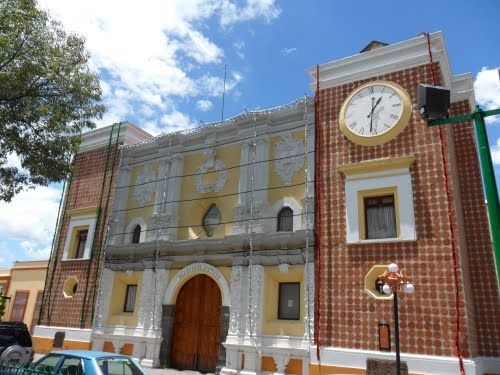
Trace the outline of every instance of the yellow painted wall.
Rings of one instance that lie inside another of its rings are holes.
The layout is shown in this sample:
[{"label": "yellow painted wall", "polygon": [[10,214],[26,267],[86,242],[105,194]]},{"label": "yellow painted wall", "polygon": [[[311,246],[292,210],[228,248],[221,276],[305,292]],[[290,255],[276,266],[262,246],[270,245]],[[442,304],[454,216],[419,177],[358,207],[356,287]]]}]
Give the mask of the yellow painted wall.
[{"label": "yellow painted wall", "polygon": [[[207,237],[202,225],[203,217],[212,204],[215,203],[220,211],[221,215],[221,222],[231,222],[235,219],[232,210],[238,201],[239,179],[240,168],[232,168],[240,164],[240,146],[232,146],[230,147],[218,148],[216,152],[216,159],[221,160],[228,169],[226,183],[221,191],[202,194],[198,193],[195,187],[195,175],[196,171],[206,160],[202,152],[184,157],[183,175],[190,175],[182,179],[181,193],[179,207],[179,220],[178,239],[182,240],[186,239],[205,238]],[[221,237],[232,234],[232,223],[221,224],[214,233],[212,237]],[[214,183],[219,177],[219,172],[215,172],[212,168],[203,176],[202,183]],[[207,198],[205,199],[190,201],[198,198]],[[232,195],[221,197],[216,197],[228,194]]]},{"label": "yellow painted wall", "polygon": [[[268,201],[271,206],[284,197],[292,197],[296,200],[298,204],[301,204],[301,199],[305,198],[305,162],[301,169],[293,174],[292,185],[300,184],[300,185],[288,187],[281,189],[272,189],[268,190]],[[278,174],[276,174],[274,167],[274,160],[269,166],[269,188],[283,186],[282,180]],[[279,135],[270,139],[270,151],[269,155],[274,159],[274,153],[277,143],[281,142],[284,139]],[[304,133],[300,131],[292,134],[294,139],[304,139]]]},{"label": "yellow painted wall", "polygon": [[[263,320],[263,334],[294,336],[301,336],[305,334],[304,321],[305,312],[304,299],[304,282],[303,275],[304,269],[303,265],[293,265],[289,267],[288,273],[281,273],[276,266],[272,266],[264,267],[264,300],[263,305],[264,309]],[[300,282],[300,320],[278,320],[279,286],[279,282]]]},{"label": "yellow painted wall", "polygon": [[[111,298],[109,309],[108,324],[131,326],[137,326],[138,322],[138,312],[140,308],[141,300],[142,283],[143,271],[131,271],[127,272],[115,272]],[[127,285],[130,284],[138,284],[134,310],[133,312],[123,312],[126,295]]]},{"label": "yellow painted wall", "polygon": [[15,262],[11,272],[11,279],[7,295],[12,298],[8,306],[8,311],[6,311],[5,317],[10,318],[15,295],[17,290],[25,290],[29,291],[29,294],[23,321],[29,327],[31,326],[38,291],[44,291],[45,280],[48,261],[29,261],[27,262]]},{"label": "yellow painted wall", "polygon": [[[141,217],[148,223],[153,214],[156,192],[156,187],[154,190],[149,201],[145,203],[146,208],[138,208],[141,207],[133,198],[134,186],[137,182],[137,176],[143,171],[143,166],[136,166],[131,170],[130,185],[133,187],[130,187],[128,192],[127,207],[128,211],[125,212],[125,227],[129,224],[132,219],[136,217]],[[158,178],[159,164],[157,163],[152,163],[152,168],[156,173],[156,178]],[[156,186],[156,183],[153,184]]]}]

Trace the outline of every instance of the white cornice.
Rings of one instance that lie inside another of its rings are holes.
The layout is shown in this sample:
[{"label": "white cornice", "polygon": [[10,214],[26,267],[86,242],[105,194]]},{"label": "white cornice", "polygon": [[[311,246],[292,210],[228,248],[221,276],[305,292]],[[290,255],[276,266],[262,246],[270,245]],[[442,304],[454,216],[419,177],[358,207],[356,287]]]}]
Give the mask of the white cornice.
[{"label": "white cornice", "polygon": [[[82,140],[80,145],[79,152],[87,151],[108,145],[110,133],[113,125],[109,125],[101,128],[96,129],[86,133],[82,134]],[[153,137],[150,134],[129,122],[121,122],[119,143],[127,145],[140,142]],[[118,131],[115,125],[115,128],[112,141],[115,144]]]},{"label": "white cornice", "polygon": [[[428,64],[429,60],[429,55],[426,37],[424,35],[411,39],[393,44],[370,51],[351,56],[327,63],[319,66],[320,74],[320,89],[324,89],[359,80],[366,79],[417,66]],[[439,62],[443,77],[443,86],[450,88],[452,77],[445,44],[442,31],[430,33],[431,49],[434,62]],[[307,70],[314,82],[309,85],[312,91],[316,91],[316,67],[312,67]]]},{"label": "white cornice", "polygon": [[455,102],[465,100],[469,101],[471,112],[475,107],[475,101],[473,81],[471,73],[463,73],[465,74],[456,75],[452,77],[451,84],[451,102]]}]

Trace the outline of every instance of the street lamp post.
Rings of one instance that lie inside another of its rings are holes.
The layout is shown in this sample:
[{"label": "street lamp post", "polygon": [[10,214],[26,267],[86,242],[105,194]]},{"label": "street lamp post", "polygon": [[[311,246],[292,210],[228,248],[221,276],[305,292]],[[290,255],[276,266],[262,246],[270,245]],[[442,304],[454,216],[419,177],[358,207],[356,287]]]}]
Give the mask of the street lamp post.
[{"label": "street lamp post", "polygon": [[400,358],[399,328],[398,298],[398,292],[402,289],[406,293],[414,293],[414,286],[409,278],[405,276],[395,263],[390,263],[387,270],[379,278],[379,280],[384,283],[382,290],[386,294],[393,293],[393,309],[395,329],[396,359],[396,367],[397,375],[401,375]]}]

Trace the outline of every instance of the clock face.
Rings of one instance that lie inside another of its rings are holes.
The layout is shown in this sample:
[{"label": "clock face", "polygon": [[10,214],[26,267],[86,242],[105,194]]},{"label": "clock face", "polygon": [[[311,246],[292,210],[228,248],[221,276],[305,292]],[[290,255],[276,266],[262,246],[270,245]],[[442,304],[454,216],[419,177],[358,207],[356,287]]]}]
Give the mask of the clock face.
[{"label": "clock face", "polygon": [[408,122],[410,114],[411,102],[408,95],[402,87],[391,82],[380,81],[366,84],[360,87],[350,94],[344,103],[339,116],[341,128],[345,135],[354,142],[364,145],[373,145],[380,144],[389,140],[395,136],[405,127]]}]

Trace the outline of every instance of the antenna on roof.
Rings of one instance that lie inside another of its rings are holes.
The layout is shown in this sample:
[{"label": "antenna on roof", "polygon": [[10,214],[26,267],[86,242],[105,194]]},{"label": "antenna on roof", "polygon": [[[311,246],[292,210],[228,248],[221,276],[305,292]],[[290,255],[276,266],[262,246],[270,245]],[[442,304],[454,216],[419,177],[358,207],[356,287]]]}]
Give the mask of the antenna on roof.
[{"label": "antenna on roof", "polygon": [[222,123],[224,119],[224,107],[225,93],[226,81],[226,77],[227,63],[224,68],[224,78],[222,100],[222,106],[221,119],[220,123]]}]

